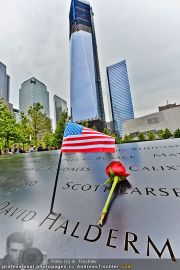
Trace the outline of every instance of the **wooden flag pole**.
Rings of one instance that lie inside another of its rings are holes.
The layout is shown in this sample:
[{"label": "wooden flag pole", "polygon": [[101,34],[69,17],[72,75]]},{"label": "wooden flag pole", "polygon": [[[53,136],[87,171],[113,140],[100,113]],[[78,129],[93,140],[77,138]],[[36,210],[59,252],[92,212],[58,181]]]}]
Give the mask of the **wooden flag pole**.
[{"label": "wooden flag pole", "polygon": [[55,181],[53,193],[51,204],[50,211],[50,213],[53,213],[53,208],[55,199],[56,191],[57,187],[58,179],[60,168],[62,157],[62,151],[60,154],[58,165],[56,176]]}]

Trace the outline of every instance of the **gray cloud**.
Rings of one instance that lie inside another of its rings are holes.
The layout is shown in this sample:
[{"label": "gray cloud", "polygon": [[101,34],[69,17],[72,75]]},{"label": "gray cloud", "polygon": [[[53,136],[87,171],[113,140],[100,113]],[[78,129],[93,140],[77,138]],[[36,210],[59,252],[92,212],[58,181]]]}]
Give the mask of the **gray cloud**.
[{"label": "gray cloud", "polygon": [[[158,106],[164,104],[167,99],[171,102],[175,102],[180,103],[180,78],[179,74],[180,66],[179,55],[180,57],[180,37],[179,33],[180,25],[180,2],[177,0],[113,0],[109,1],[101,0],[90,0],[92,6],[95,14],[96,31],[103,89],[104,94],[106,93],[105,86],[105,67],[118,61],[123,59],[127,60],[131,88],[135,111],[135,115],[138,116],[156,111]],[[6,64],[8,72],[11,77],[11,93],[10,98],[15,107],[18,107],[18,91],[22,82],[32,76],[36,77],[47,85],[49,91],[51,96],[51,106],[52,108],[52,95],[56,94],[69,101],[69,27],[68,18],[69,14],[70,0],[33,0],[29,1],[21,0],[0,0],[0,60]],[[107,103],[105,97],[105,104],[107,109]],[[51,116],[54,113],[51,108]]]}]

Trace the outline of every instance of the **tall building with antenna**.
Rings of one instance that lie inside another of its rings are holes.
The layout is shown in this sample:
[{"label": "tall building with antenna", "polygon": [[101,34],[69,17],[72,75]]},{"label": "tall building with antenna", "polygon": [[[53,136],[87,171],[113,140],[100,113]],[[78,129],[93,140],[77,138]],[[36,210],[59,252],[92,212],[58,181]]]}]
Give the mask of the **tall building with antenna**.
[{"label": "tall building with antenna", "polygon": [[71,59],[71,83],[70,87],[71,109],[71,113],[72,121],[76,122],[80,122],[87,119],[90,125],[96,125],[99,129],[103,129],[105,122],[105,117],[103,100],[98,56],[93,16],[94,16],[92,9],[90,5],[87,1],[81,0],[72,0],[71,5],[69,18],[70,24],[70,37]]}]

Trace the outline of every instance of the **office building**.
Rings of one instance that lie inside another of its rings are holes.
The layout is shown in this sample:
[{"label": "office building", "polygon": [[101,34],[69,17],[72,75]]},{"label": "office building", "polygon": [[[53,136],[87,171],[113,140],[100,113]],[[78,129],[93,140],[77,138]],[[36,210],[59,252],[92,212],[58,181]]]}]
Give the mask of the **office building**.
[{"label": "office building", "polygon": [[3,98],[8,104],[9,102],[9,95],[10,81],[10,77],[11,76],[7,75],[6,70],[6,66],[2,63],[0,61],[0,98]]},{"label": "office building", "polygon": [[105,117],[102,93],[101,80],[100,75],[98,55],[97,48],[96,39],[93,16],[94,16],[92,9],[90,5],[87,1],[77,0],[72,0],[71,4],[69,20],[70,20],[70,36],[71,58],[71,83],[70,87],[71,93],[70,97],[71,105],[71,113],[72,121],[79,122],[83,120],[87,120],[93,124],[93,121],[100,123],[99,127],[104,125]]},{"label": "office building", "polygon": [[13,109],[13,114],[15,118],[17,123],[21,121],[21,115],[19,110],[14,108]]},{"label": "office building", "polygon": [[145,135],[149,133],[150,132],[156,133],[161,130],[165,130],[167,127],[173,133],[176,129],[180,128],[180,116],[179,118],[180,112],[180,105],[179,107],[178,105],[171,108],[167,108],[155,113],[154,113],[140,117],[130,120],[124,122],[123,125],[123,137],[126,135],[130,135],[133,137],[137,137],[139,133],[144,133]]},{"label": "office building", "polygon": [[60,118],[63,111],[67,112],[67,102],[59,97],[55,95],[54,95],[53,99],[54,103],[55,115],[55,129],[57,126],[57,124]]},{"label": "office building", "polygon": [[123,121],[127,120],[132,119],[134,118],[134,114],[133,109],[131,94],[129,82],[127,69],[126,62],[125,60],[122,61],[117,63],[109,66],[107,68],[108,90],[109,88],[110,110],[111,118],[113,123],[114,129],[115,134],[116,134],[121,137],[122,135],[122,125]]},{"label": "office building", "polygon": [[29,110],[30,106],[34,106],[35,104],[40,103],[43,107],[42,112],[48,116],[49,117],[50,116],[49,109],[49,93],[45,84],[36,79],[36,78],[33,77],[28,80],[22,83],[19,92],[19,110],[25,114],[27,115]]}]

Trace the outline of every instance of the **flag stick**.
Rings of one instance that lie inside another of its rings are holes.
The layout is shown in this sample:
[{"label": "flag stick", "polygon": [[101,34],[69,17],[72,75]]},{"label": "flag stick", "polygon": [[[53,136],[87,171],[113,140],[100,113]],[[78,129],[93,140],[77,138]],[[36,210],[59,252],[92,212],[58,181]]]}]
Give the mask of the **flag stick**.
[{"label": "flag stick", "polygon": [[55,199],[56,191],[57,187],[58,179],[60,168],[62,157],[62,153],[61,151],[59,158],[58,166],[56,175],[54,187],[52,199],[51,203],[50,212],[51,213],[53,213],[53,208]]}]

